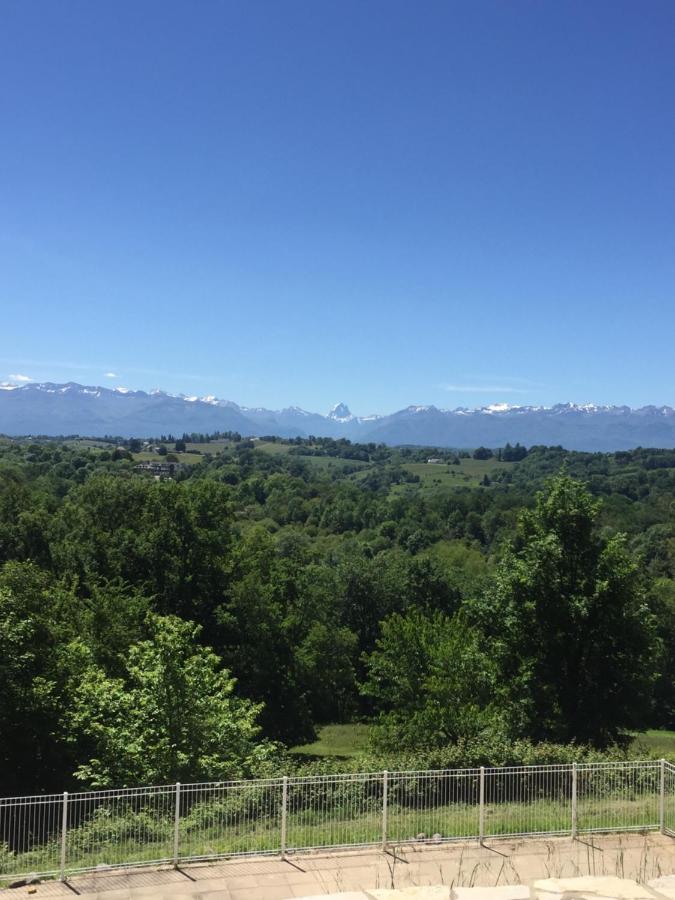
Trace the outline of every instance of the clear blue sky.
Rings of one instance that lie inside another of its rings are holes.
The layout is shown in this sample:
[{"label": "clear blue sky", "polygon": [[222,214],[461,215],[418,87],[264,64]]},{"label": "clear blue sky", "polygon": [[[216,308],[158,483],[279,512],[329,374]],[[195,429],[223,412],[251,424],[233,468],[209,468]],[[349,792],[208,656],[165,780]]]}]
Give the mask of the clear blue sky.
[{"label": "clear blue sky", "polygon": [[420,0],[185,0],[0,0],[0,381],[14,376],[219,395],[247,405],[298,405],[321,411],[343,399],[358,413],[385,412],[416,402],[441,406],[578,401],[675,404],[675,4],[670,0],[439,2]]}]

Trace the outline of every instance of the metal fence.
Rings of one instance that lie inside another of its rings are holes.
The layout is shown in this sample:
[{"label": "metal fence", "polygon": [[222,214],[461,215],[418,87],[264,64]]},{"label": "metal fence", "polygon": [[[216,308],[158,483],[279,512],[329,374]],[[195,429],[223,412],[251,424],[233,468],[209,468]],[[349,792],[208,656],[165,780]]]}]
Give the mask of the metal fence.
[{"label": "metal fence", "polygon": [[0,881],[31,875],[65,877],[69,874],[107,868],[168,864],[241,856],[353,847],[434,844],[465,840],[487,841],[501,837],[554,835],[654,829],[675,837],[675,766],[663,760],[653,761],[342,774],[148,787],[0,799]]}]

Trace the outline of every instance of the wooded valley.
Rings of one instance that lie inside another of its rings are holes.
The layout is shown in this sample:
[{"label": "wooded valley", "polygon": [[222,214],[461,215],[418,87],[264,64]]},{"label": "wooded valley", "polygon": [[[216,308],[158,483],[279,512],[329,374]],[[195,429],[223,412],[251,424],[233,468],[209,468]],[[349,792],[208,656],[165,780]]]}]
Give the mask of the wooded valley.
[{"label": "wooded valley", "polygon": [[153,454],[138,441],[0,440],[0,794],[18,794],[83,786],[100,787],[255,776],[301,768],[320,771],[345,765],[290,755],[288,748],[311,741],[324,723],[362,723],[371,727],[363,766],[497,764],[621,756],[633,731],[675,726],[675,451],[641,449],[611,454],[568,452],[558,447],[479,449],[472,453],[310,439],[250,441],[233,434],[151,441],[181,463],[172,479],[157,479],[134,467]]}]

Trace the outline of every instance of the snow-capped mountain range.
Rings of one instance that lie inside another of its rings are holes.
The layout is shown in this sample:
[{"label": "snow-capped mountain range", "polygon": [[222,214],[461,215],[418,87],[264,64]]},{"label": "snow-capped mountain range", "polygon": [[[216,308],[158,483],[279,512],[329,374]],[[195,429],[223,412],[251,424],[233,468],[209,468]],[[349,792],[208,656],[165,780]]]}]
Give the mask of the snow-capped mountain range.
[{"label": "snow-capped mountain range", "polygon": [[345,403],[337,403],[325,416],[292,406],[278,411],[246,407],[212,396],[173,395],[159,390],[150,392],[68,383],[0,384],[0,433],[10,435],[154,436],[195,432],[237,431],[246,436],[277,435],[283,437],[310,436],[345,437],[355,441],[448,447],[502,446],[506,443],[561,445],[569,449],[607,451],[637,447],[675,447],[675,410],[669,406],[647,406],[640,408],[567,403],[551,406],[512,406],[500,403],[472,409],[461,407],[446,411],[433,406],[410,406],[392,414],[354,417]]}]

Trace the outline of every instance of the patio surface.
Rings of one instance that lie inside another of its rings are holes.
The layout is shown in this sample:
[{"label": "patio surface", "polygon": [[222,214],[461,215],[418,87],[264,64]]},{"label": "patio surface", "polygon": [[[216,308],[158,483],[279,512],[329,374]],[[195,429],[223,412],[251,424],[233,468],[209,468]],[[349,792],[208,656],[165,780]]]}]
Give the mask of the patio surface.
[{"label": "patio surface", "polygon": [[[568,838],[494,840],[481,847],[474,842],[429,846],[405,846],[385,853],[379,850],[295,854],[283,860],[278,857],[237,858],[210,864],[186,865],[178,869],[137,869],[104,871],[72,877],[66,885],[55,881],[1,890],[0,897],[42,900],[80,897],[84,900],[156,900],[163,897],[179,900],[277,900],[299,897],[324,896],[341,892],[356,892],[352,897],[385,898],[384,888],[405,891],[399,897],[410,896],[408,889],[425,886],[445,886],[446,890],[426,892],[429,897],[451,896],[448,888],[514,886],[515,891],[469,892],[477,900],[489,894],[496,900],[519,900],[525,884],[527,895],[538,879],[567,879],[582,876],[608,876],[634,880],[642,885],[675,872],[675,839],[655,833],[625,833],[609,835],[585,835],[575,840]],[[587,887],[582,893],[569,885],[563,890],[535,887],[531,894],[543,899],[609,896],[609,886],[603,895]],[[669,889],[643,888],[643,896],[675,898],[675,878],[660,881]],[[470,900],[470,894],[455,889],[455,900]],[[624,900],[638,900],[633,893]],[[421,899],[421,890],[413,893]]]}]

